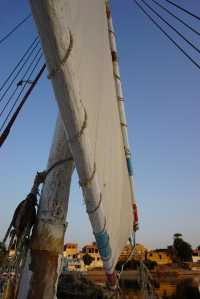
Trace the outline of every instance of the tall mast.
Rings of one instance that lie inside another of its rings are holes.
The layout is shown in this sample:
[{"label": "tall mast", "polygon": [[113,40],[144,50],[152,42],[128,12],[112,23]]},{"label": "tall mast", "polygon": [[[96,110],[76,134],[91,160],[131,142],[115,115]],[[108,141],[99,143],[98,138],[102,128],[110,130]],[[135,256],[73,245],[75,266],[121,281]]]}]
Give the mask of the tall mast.
[{"label": "tall mast", "polygon": [[[60,271],[66,225],[65,221],[67,213],[70,187],[72,173],[74,168],[73,161],[66,162],[68,163],[63,163],[56,167],[48,174],[43,187],[41,199],[39,207],[38,218],[37,224],[36,224],[31,242],[31,247],[28,252],[20,283],[18,295],[17,299],[51,299],[55,298],[57,283]],[[48,162],[48,168],[55,164],[54,163],[71,157],[71,153],[67,144],[63,126],[60,118],[58,118],[55,132]]]}]

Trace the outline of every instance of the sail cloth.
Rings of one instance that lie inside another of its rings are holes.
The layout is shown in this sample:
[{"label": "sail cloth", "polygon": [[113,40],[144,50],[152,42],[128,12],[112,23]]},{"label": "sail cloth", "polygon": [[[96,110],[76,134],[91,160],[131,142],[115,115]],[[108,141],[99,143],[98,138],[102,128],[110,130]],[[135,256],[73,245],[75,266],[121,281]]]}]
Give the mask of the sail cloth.
[{"label": "sail cloth", "polygon": [[104,266],[107,273],[112,274],[121,251],[132,233],[133,224],[132,201],[132,195],[125,153],[118,106],[118,101],[115,83],[109,38],[105,0],[30,0],[32,11],[38,27],[47,64],[63,123],[68,139],[79,177],[83,187],[87,209],[100,252],[104,261]]},{"label": "sail cloth", "polygon": [[74,40],[72,60],[73,59],[74,74],[78,83],[77,86],[80,97],[87,114],[87,132],[91,148],[91,158],[94,162],[96,166],[96,171],[99,182],[102,199],[103,208],[106,216],[106,230],[109,236],[113,269],[123,248],[132,232],[133,222],[131,191],[122,135],[118,106],[116,90],[113,73],[113,69],[108,32],[108,23],[106,13],[105,2],[102,0],[63,0],[63,6],[62,16],[66,26],[71,32]]}]

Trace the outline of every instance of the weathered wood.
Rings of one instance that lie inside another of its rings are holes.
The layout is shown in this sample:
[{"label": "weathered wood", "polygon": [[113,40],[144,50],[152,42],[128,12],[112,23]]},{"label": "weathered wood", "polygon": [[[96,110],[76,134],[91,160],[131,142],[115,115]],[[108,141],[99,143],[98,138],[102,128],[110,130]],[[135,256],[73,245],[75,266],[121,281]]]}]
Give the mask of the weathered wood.
[{"label": "weathered wood", "polygon": [[[54,299],[56,292],[61,260],[63,249],[64,237],[66,226],[65,220],[67,214],[69,193],[70,189],[71,178],[74,167],[73,161],[69,161],[69,162],[61,164],[53,169],[48,175],[43,186],[42,195],[39,207],[38,218],[33,234],[31,242],[31,248],[28,253],[25,265],[23,271],[18,294],[18,299]],[[48,161],[48,168],[52,166],[57,161],[69,158],[71,154],[67,144],[63,126],[60,119],[58,119],[54,137]]]}]

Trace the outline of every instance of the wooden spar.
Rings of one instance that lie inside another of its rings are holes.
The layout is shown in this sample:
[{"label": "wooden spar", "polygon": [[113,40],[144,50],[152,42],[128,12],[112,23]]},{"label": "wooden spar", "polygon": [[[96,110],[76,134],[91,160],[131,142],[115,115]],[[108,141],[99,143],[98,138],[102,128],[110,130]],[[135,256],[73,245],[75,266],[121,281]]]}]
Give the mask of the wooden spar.
[{"label": "wooden spar", "polygon": [[[62,2],[50,0],[30,0],[32,12],[37,25],[48,69],[52,82],[64,128],[69,141],[71,150],[76,166],[76,167],[86,200],[87,210],[95,212],[89,213],[90,220],[96,240],[98,235],[102,234],[102,232],[106,232],[105,220],[105,215],[101,201],[101,192],[97,175],[95,171],[95,162],[92,158],[90,141],[86,123],[87,121],[87,113],[82,104],[78,90],[78,83],[74,71],[73,59],[70,58],[73,56],[73,42],[77,42],[73,38],[73,33],[70,32],[70,28],[66,28],[62,14]],[[103,258],[104,264],[104,268],[106,272],[112,274],[113,269],[112,259],[108,256]],[[109,246],[109,236],[105,246]]]},{"label": "wooden spar", "polygon": [[[20,283],[18,295],[17,299],[52,299],[56,297],[57,282],[61,264],[60,264],[63,251],[64,239],[64,234],[66,229],[66,225],[65,221],[67,213],[69,193],[72,174],[74,167],[73,161],[69,161],[54,168],[48,175],[42,190],[42,195],[39,207],[38,217],[38,221],[35,226],[31,243],[31,248],[28,252]],[[55,162],[71,157],[71,153],[67,144],[61,120],[58,118],[56,128],[50,153],[48,163],[48,168],[52,166]]]},{"label": "wooden spar", "polygon": [[134,212],[134,232],[137,228],[138,224],[138,219],[136,202],[134,192],[134,187],[133,172],[131,158],[131,152],[128,137],[128,128],[127,123],[124,103],[124,99],[122,85],[120,77],[120,71],[118,59],[116,40],[114,29],[111,12],[110,9],[109,4],[109,0],[106,0],[106,5],[108,24],[109,37],[110,47],[113,65],[113,72],[115,83],[116,91],[118,102],[118,106],[122,133],[127,164],[128,169],[131,188],[132,196],[132,204]]}]

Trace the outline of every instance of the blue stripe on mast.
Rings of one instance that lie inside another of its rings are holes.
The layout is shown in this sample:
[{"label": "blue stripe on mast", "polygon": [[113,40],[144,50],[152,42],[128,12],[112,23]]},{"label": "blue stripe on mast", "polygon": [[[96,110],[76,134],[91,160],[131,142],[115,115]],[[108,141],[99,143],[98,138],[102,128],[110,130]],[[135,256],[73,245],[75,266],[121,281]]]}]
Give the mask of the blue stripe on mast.
[{"label": "blue stripe on mast", "polygon": [[128,157],[127,160],[127,164],[129,176],[133,176],[133,171],[132,162],[130,157]]}]

